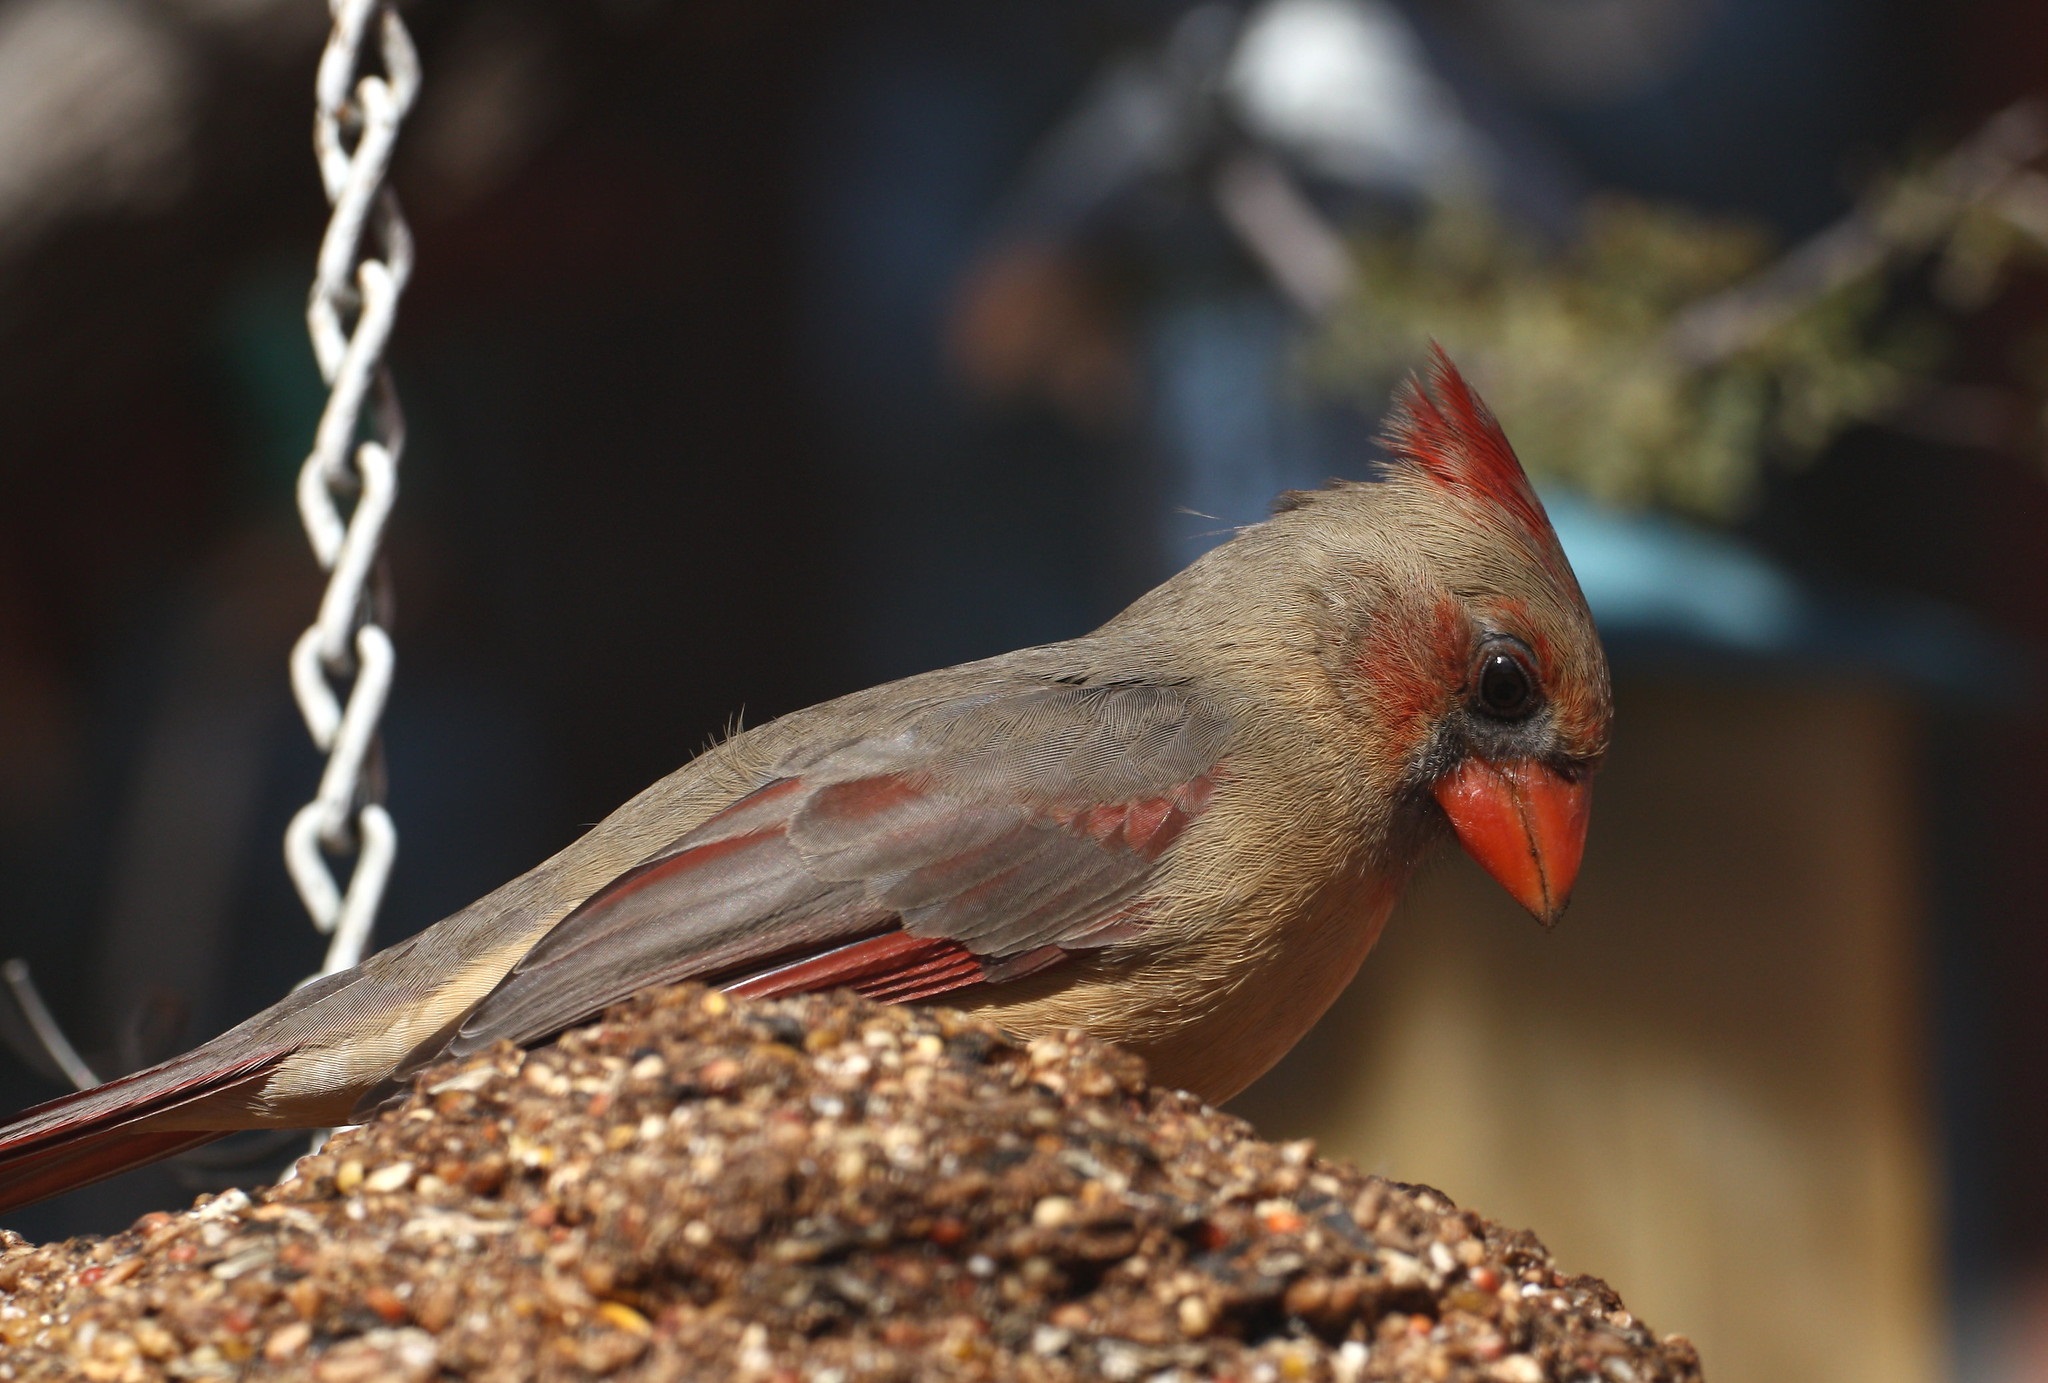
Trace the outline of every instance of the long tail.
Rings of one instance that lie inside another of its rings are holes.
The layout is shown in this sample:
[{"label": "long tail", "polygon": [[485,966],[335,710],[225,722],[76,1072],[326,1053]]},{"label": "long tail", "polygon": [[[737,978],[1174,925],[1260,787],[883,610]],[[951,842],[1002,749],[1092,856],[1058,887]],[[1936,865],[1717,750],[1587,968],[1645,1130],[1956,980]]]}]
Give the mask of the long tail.
[{"label": "long tail", "polygon": [[211,1097],[260,1080],[293,1050],[285,1045],[228,1058],[209,1044],[159,1065],[29,1109],[0,1129],[0,1213],[139,1167],[223,1136],[234,1128],[213,1129],[185,1127],[175,1112]]}]

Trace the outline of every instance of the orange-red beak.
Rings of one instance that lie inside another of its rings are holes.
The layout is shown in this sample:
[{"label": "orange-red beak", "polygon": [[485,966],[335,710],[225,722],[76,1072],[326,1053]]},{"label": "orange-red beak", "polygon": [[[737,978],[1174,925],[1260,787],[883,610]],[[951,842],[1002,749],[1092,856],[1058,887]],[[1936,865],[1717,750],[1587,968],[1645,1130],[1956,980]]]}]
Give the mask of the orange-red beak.
[{"label": "orange-red beak", "polygon": [[1590,778],[1568,778],[1541,762],[1525,761],[1497,764],[1471,759],[1438,782],[1433,790],[1467,852],[1546,927],[1556,924],[1567,904],[1582,861],[1590,810]]}]

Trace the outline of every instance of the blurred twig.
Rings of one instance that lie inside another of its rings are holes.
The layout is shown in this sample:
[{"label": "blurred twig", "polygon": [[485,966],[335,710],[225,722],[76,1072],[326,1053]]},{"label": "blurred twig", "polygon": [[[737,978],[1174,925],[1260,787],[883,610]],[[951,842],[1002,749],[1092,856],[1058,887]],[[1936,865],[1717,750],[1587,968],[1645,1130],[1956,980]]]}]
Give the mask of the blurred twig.
[{"label": "blurred twig", "polygon": [[2048,110],[2029,102],[2006,110],[1953,151],[1884,179],[1841,222],[1779,256],[1753,226],[1668,205],[1601,197],[1587,207],[1579,237],[1562,247],[1538,241],[1479,205],[1436,204],[1415,221],[1371,230],[1350,242],[1351,288],[1326,322],[1310,366],[1323,386],[1375,398],[1433,337],[1460,359],[1514,429],[1529,466],[1621,504],[1653,503],[1724,516],[1750,496],[1767,461],[1802,462],[1854,424],[1881,423],[1957,445],[2023,448],[2042,439],[2041,397],[2048,396],[2048,338],[2036,361],[2021,344],[2009,362],[2019,384],[1946,378],[1961,323],[1990,302],[2014,265],[2048,256]]},{"label": "blurred twig", "polygon": [[[27,963],[18,957],[0,964],[0,974],[15,1004],[48,1058],[76,1088],[84,1090],[102,1082],[65,1036],[34,985]],[[38,1064],[36,1052],[17,1052],[33,1066]]]},{"label": "blurred twig", "polygon": [[1920,178],[1892,182],[1839,222],[1790,251],[1753,279],[1681,311],[1665,335],[1664,347],[1685,366],[1697,369],[1719,364],[1762,340],[1815,302],[1908,256],[1933,249],[1972,207],[1992,207],[2048,247],[2048,180],[2025,167],[2048,152],[2048,111],[2029,100],[2007,109]]}]

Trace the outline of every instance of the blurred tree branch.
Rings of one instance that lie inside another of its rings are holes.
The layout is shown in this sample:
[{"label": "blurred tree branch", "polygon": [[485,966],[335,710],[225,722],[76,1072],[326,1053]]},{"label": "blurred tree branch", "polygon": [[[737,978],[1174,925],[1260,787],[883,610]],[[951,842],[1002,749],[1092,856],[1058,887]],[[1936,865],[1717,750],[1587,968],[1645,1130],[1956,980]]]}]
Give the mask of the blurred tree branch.
[{"label": "blurred tree branch", "polygon": [[1472,372],[1513,429],[1530,469],[1568,480],[1611,501],[1726,515],[1744,503],[1766,463],[1808,460],[1851,425],[1883,421],[1961,445],[2041,444],[2040,400],[2048,391],[2048,350],[2011,362],[2027,393],[1944,383],[1961,319],[1994,300],[2016,265],[2048,262],[2048,114],[2029,103],[2006,110],[1955,150],[1879,181],[1842,222],[1779,255],[1753,226],[1667,206],[1606,197],[1589,206],[1579,238],[1563,247],[1540,244],[1479,207],[1439,205],[1411,224],[1370,230],[1353,241],[1356,276],[1349,299],[1330,317],[1310,356],[1311,377],[1324,389],[1375,395],[1435,337]]}]

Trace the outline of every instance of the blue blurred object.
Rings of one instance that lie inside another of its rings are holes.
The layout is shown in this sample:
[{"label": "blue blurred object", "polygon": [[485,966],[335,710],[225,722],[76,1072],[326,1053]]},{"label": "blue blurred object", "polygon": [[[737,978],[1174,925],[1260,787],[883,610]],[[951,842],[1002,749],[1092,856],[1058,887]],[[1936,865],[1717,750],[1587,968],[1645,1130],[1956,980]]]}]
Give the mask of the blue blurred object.
[{"label": "blue blurred object", "polygon": [[1161,497],[1166,565],[1176,568],[1229,535],[1234,528],[1264,519],[1279,492],[1322,485],[1332,471],[1332,455],[1318,411],[1303,407],[1288,386],[1291,349],[1298,339],[1282,307],[1266,295],[1244,292],[1231,297],[1194,298],[1164,306],[1147,325],[1148,366],[1154,392],[1150,420],[1155,448],[1169,462]]},{"label": "blue blurred object", "polygon": [[1924,599],[1829,590],[1800,579],[1739,541],[1656,512],[1623,513],[1603,508],[1570,491],[1548,489],[1544,503],[1616,662],[1625,667],[1691,659],[1720,668],[1825,672],[1875,672],[1919,693],[1980,705],[2013,685],[2010,669],[2031,657],[1960,610]]}]

